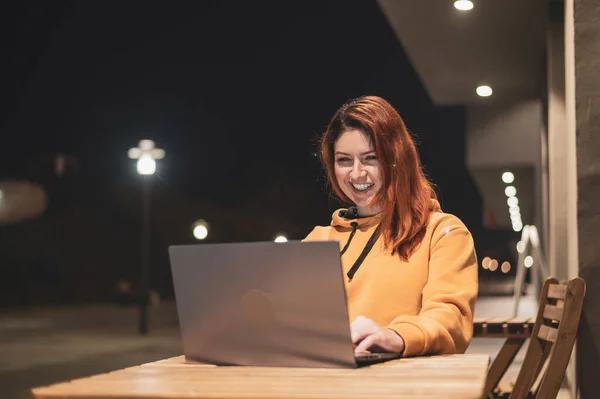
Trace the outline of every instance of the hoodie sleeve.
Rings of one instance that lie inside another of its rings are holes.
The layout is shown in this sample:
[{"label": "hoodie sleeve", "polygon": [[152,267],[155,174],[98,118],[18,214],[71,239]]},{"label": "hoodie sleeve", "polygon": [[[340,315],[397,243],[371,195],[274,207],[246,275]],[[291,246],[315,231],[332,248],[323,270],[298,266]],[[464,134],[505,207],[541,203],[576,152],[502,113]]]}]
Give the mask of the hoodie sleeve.
[{"label": "hoodie sleeve", "polygon": [[430,354],[464,353],[471,340],[473,331],[473,312],[478,289],[477,263],[472,236],[462,222],[457,217],[451,217],[436,226],[431,242],[428,279],[422,293],[422,307],[418,316],[398,316],[387,327],[398,333],[405,341],[405,356],[411,356]]}]

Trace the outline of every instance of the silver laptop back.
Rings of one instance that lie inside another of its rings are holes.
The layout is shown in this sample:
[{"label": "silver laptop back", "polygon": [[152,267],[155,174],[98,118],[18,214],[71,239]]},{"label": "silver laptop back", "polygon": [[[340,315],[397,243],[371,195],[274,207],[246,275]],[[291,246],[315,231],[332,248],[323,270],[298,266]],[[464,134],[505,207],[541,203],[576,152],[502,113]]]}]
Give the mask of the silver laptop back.
[{"label": "silver laptop back", "polygon": [[187,360],[219,364],[266,366],[319,367],[357,367],[353,352],[338,244],[332,241],[316,242],[293,241],[285,243],[263,242],[185,245],[169,247],[170,260],[184,353]]}]

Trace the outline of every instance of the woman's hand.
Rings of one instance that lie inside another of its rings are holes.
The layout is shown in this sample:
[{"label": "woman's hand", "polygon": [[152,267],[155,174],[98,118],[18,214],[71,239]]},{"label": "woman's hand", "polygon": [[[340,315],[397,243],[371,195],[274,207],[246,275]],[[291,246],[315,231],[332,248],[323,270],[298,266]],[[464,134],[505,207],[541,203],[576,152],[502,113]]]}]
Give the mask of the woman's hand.
[{"label": "woman's hand", "polygon": [[403,338],[394,331],[390,329],[381,326],[365,316],[357,316],[352,322],[350,326],[352,341],[356,345],[355,352],[358,353],[367,351],[374,352],[388,352],[401,353],[404,351],[405,345]]}]

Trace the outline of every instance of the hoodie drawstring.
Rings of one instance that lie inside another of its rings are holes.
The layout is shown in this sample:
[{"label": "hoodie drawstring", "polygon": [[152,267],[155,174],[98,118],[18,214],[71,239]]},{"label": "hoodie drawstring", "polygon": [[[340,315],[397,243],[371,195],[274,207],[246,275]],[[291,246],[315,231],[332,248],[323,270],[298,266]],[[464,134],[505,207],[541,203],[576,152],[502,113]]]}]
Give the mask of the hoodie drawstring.
[{"label": "hoodie drawstring", "polygon": [[[356,272],[363,262],[366,257],[369,253],[377,240],[379,236],[381,228],[381,224],[379,224],[369,239],[362,252],[348,272],[347,275],[351,281]],[[345,245],[348,246],[349,242]]]},{"label": "hoodie drawstring", "polygon": [[357,229],[358,225],[358,223],[356,222],[351,222],[352,230],[348,240],[343,249],[341,250],[340,255],[340,256],[344,254],[348,248],[351,241]]}]

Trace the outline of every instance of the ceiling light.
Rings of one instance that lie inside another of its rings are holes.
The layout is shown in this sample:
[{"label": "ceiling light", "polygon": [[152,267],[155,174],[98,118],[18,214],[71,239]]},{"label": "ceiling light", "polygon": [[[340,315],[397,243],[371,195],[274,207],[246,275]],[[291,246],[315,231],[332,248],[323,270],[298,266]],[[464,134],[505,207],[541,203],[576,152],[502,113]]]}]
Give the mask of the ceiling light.
[{"label": "ceiling light", "polygon": [[491,96],[493,92],[491,87],[489,86],[483,85],[477,87],[476,92],[480,97],[487,97]]},{"label": "ceiling light", "polygon": [[508,206],[510,207],[518,205],[518,198],[513,196],[508,198],[507,201]]},{"label": "ceiling light", "polygon": [[522,230],[523,228],[523,224],[521,223],[515,222],[517,223],[513,223],[512,226],[513,230],[517,232]]},{"label": "ceiling light", "polygon": [[458,10],[463,11],[467,11],[473,9],[474,6],[472,1],[468,0],[458,0],[454,2],[454,7]]},{"label": "ceiling light", "polygon": [[503,182],[508,184],[513,182],[514,180],[514,174],[510,172],[505,172],[502,174],[502,178]]},{"label": "ceiling light", "polygon": [[516,195],[517,191],[515,187],[513,186],[507,186],[505,189],[505,194],[507,197],[511,197]]}]

